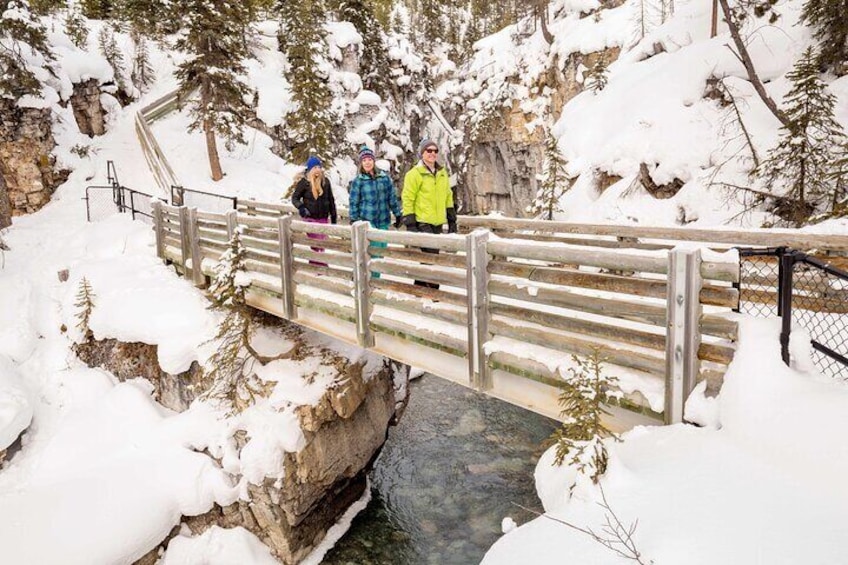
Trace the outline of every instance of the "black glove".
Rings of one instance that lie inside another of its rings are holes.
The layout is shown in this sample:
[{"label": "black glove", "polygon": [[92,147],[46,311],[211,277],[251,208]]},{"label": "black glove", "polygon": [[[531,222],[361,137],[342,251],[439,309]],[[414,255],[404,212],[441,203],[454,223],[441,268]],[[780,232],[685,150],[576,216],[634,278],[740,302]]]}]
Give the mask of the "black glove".
[{"label": "black glove", "polygon": [[308,218],[310,215],[310,213],[306,206],[301,206],[298,210],[301,217],[304,218]]},{"label": "black glove", "polygon": [[407,227],[407,229],[412,228],[417,228],[417,220],[415,214],[409,214],[402,217],[400,221],[403,225]]},{"label": "black glove", "polygon": [[446,212],[448,223],[448,233],[457,233],[457,215],[454,207],[446,208]]},{"label": "black glove", "polygon": [[393,224],[396,229],[398,229],[401,227],[402,223],[402,218],[398,216]]}]

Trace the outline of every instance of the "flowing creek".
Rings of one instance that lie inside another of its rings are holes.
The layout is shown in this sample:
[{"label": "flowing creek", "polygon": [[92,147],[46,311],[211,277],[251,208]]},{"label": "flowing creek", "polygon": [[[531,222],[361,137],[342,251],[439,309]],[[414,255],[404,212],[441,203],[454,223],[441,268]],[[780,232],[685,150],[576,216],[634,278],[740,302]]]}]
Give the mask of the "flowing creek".
[{"label": "flowing creek", "polygon": [[534,517],[512,503],[540,510],[533,475],[536,463],[557,423],[544,417],[430,375],[425,375],[411,383],[411,398],[401,423],[390,430],[388,440],[371,473],[372,501],[353,521],[349,531],[326,556],[322,563],[336,565],[389,565],[448,564],[467,565],[479,563],[486,551],[501,535],[501,520],[508,515],[521,525]]}]

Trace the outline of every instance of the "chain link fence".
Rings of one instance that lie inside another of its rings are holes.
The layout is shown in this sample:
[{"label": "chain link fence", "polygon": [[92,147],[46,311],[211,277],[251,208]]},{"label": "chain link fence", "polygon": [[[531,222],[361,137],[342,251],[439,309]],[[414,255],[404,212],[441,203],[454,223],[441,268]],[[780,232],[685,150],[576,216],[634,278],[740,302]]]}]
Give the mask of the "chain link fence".
[{"label": "chain link fence", "polygon": [[801,330],[810,336],[813,362],[823,374],[848,381],[848,273],[820,260],[800,252],[781,248],[740,250],[740,291],[739,312],[759,317],[779,316],[782,320],[781,344],[784,361],[789,362],[789,337],[792,330]]},{"label": "chain link fence", "polygon": [[135,221],[137,219],[152,224],[152,196],[148,194],[121,186],[87,186],[85,194],[87,219],[89,222],[102,220],[117,213],[129,213]]}]

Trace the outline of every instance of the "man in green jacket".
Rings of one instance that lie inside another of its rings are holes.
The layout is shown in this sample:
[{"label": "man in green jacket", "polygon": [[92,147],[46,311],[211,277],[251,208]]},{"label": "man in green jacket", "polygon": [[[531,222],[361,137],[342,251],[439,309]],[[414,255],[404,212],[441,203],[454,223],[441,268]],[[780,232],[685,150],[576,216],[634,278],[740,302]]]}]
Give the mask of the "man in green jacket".
[{"label": "man in green jacket", "polygon": [[[438,145],[430,139],[424,139],[418,149],[420,161],[405,175],[402,194],[402,222],[409,231],[438,234],[443,233],[443,225],[447,223],[449,233],[457,233],[456,214],[447,169],[438,162]],[[438,288],[437,284],[416,280],[415,285]],[[422,251],[429,253],[438,253],[438,249],[422,248]]]}]

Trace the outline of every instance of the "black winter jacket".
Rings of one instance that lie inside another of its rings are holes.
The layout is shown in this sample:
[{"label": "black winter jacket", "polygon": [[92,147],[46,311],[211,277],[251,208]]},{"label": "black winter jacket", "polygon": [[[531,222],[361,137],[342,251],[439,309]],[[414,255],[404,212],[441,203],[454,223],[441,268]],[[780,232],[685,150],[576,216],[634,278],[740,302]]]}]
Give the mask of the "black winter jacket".
[{"label": "black winter jacket", "polygon": [[321,195],[316,199],[314,198],[310,184],[307,178],[302,178],[297,184],[292,196],[292,203],[299,211],[301,207],[305,206],[309,213],[308,219],[323,219],[330,217],[332,224],[337,223],[337,214],[335,202],[329,180],[324,178],[322,185],[323,191]]}]

